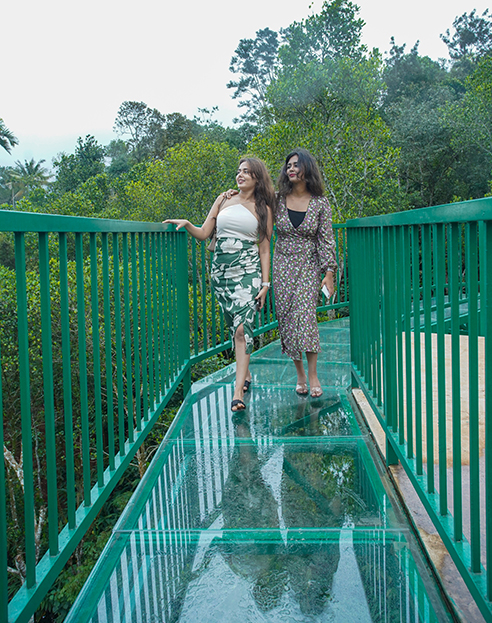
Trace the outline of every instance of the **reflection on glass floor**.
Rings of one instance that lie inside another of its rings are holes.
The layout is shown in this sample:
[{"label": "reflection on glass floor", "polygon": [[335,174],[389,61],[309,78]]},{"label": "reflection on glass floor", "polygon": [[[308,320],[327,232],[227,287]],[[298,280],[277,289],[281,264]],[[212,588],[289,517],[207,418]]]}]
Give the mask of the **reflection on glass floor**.
[{"label": "reflection on glass floor", "polygon": [[228,623],[259,622],[425,622],[449,620],[446,613],[369,445],[369,439],[362,433],[345,391],[349,384],[348,327],[345,320],[322,328],[325,348],[321,379],[326,392],[320,400],[296,396],[293,365],[280,355],[278,344],[269,345],[252,358],[253,381],[245,412],[234,414],[229,410],[234,370],[226,369],[193,387],[171,429],[120,521],[99,562],[66,620],[73,623],[192,622]]}]

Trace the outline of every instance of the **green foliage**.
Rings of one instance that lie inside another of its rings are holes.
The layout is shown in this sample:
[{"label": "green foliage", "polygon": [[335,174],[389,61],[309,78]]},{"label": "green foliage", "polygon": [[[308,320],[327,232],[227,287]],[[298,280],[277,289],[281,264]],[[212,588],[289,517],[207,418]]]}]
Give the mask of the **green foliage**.
[{"label": "green foliage", "polygon": [[381,59],[375,54],[364,60],[354,61],[348,58],[330,59],[323,62],[313,61],[294,71],[282,71],[268,90],[272,120],[250,144],[250,149],[267,162],[272,172],[279,172],[286,154],[295,147],[304,147],[312,152],[321,168],[336,222],[342,222],[349,218],[397,210],[405,207],[405,201],[398,187],[398,150],[391,145],[391,134],[376,108],[383,90]]},{"label": "green foliage", "polygon": [[23,197],[28,195],[35,190],[39,190],[48,187],[51,175],[46,168],[42,166],[44,160],[37,162],[32,159],[23,163],[17,160],[14,167],[3,167],[0,173],[0,197],[4,200],[10,202],[14,207],[16,202]]},{"label": "green foliage", "polygon": [[476,8],[470,14],[465,13],[455,19],[453,23],[454,32],[451,36],[449,29],[447,30],[445,35],[441,35],[441,39],[447,45],[449,54],[452,60],[457,61],[461,60],[465,58],[472,59],[480,58],[492,51],[492,18],[487,9],[483,12],[480,18],[476,13]]},{"label": "green foliage", "polygon": [[62,154],[53,162],[57,173],[55,182],[53,186],[55,193],[59,194],[76,191],[80,185],[84,183],[90,178],[96,175],[103,173],[105,168],[104,161],[104,148],[98,144],[96,140],[93,136],[87,135],[84,141],[79,136],[74,154]]},{"label": "green foliage", "polygon": [[294,68],[313,62],[323,65],[329,61],[344,58],[361,59],[364,48],[360,44],[361,31],[364,25],[364,21],[356,16],[359,10],[358,6],[347,0],[325,0],[319,14],[314,14],[300,22],[295,22],[282,32],[284,43],[279,50],[279,56],[283,68],[290,67]]},{"label": "green foliage", "polygon": [[140,164],[132,170],[119,186],[117,195],[109,208],[119,214],[121,218],[139,221],[159,222],[167,218],[183,217],[198,223],[203,222],[217,195],[234,184],[239,154],[237,150],[226,143],[217,143],[206,140],[191,140],[169,149],[162,160]]},{"label": "green foliage", "polygon": [[252,121],[256,119],[257,113],[265,104],[266,89],[274,77],[278,62],[278,49],[279,45],[278,34],[268,28],[257,31],[255,39],[241,39],[231,61],[229,70],[233,73],[239,75],[239,79],[228,83],[227,88],[234,88],[233,99],[244,98],[239,103],[239,107],[245,107],[247,111],[241,118],[245,121]]}]

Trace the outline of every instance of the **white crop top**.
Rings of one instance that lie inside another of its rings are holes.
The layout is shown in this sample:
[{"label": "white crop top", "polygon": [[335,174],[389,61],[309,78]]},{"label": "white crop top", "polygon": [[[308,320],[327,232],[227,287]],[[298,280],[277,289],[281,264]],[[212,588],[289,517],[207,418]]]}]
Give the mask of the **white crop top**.
[{"label": "white crop top", "polygon": [[257,242],[258,220],[247,208],[240,204],[235,204],[226,207],[219,212],[216,223],[217,227],[217,238],[237,238],[253,242]]}]

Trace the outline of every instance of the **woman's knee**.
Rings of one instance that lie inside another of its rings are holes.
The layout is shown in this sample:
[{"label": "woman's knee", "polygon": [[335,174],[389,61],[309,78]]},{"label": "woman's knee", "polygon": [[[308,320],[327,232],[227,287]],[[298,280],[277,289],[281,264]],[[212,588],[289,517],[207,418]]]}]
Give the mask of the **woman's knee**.
[{"label": "woman's knee", "polygon": [[244,341],[244,328],[243,324],[241,324],[236,328],[235,335],[235,339],[240,341]]}]

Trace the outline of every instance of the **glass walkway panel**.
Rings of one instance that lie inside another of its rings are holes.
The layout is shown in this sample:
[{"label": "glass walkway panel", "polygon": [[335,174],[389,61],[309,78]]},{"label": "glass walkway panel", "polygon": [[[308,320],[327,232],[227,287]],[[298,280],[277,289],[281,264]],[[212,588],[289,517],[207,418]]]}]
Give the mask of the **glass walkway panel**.
[{"label": "glass walkway panel", "polygon": [[232,365],[194,384],[138,488],[119,521],[99,561],[65,621],[72,623],[130,623],[173,622],[191,623],[316,622],[431,622],[452,621],[403,513],[399,507],[372,441],[356,414],[348,390],[351,380],[348,320],[341,319],[320,326],[323,347],[318,370],[324,393],[320,399],[296,395],[295,367],[281,352],[277,341],[251,356],[252,385],[246,397],[246,411],[230,412],[235,369]]}]

